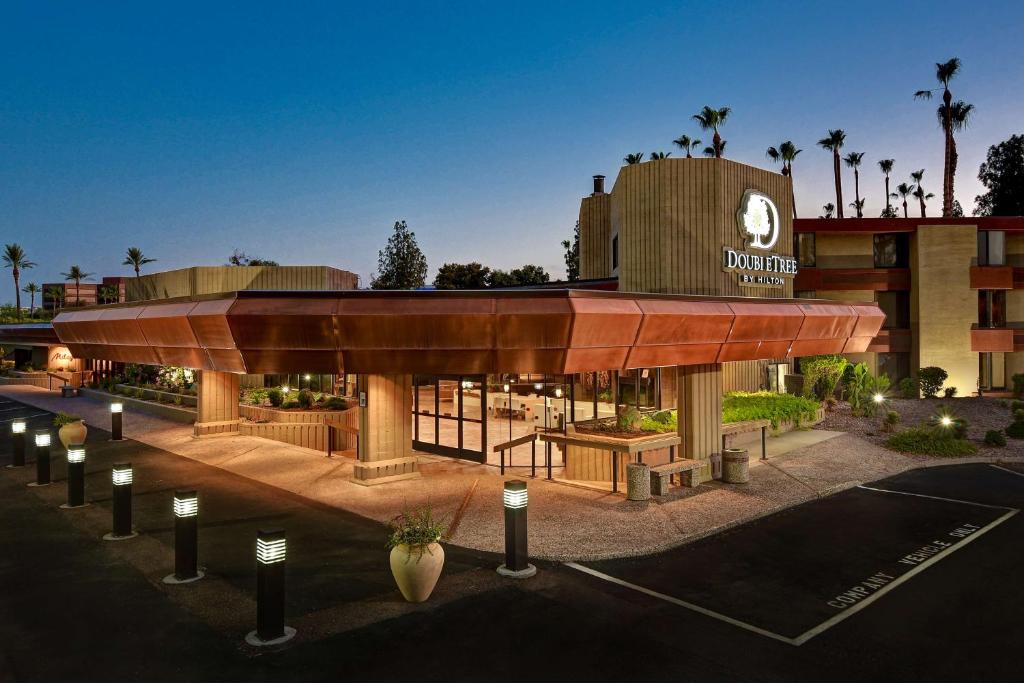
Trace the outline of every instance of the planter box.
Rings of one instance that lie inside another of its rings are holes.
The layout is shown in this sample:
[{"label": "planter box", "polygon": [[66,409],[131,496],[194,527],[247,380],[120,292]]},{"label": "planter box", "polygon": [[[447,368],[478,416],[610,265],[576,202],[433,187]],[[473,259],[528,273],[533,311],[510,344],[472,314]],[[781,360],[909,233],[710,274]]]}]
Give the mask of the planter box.
[{"label": "planter box", "polygon": [[[596,442],[594,447],[576,443],[571,443],[566,446],[563,456],[565,464],[564,477],[571,480],[607,482],[612,482],[612,464],[611,451],[607,449],[607,444],[620,444],[617,478],[621,483],[627,480],[626,466],[631,460],[630,451],[635,450],[646,442],[656,441],[676,434],[672,433],[645,433],[639,436],[630,438],[577,432],[573,425],[568,425],[566,437],[575,441]],[[645,450],[642,455],[644,464],[653,466],[669,463],[669,447]],[[677,458],[682,456],[677,452]]]},{"label": "planter box", "polygon": [[147,414],[185,424],[193,424],[196,419],[196,412],[194,408],[149,402],[144,400],[112,394],[102,391],[82,387],[79,391],[82,396],[92,397],[108,402],[119,401],[123,403],[127,410]]},{"label": "planter box", "polygon": [[332,451],[353,451],[356,447],[356,435],[338,430],[329,430],[327,424],[337,424],[358,428],[358,408],[353,407],[344,411],[334,410],[281,410],[274,408],[245,405],[240,405],[240,416],[252,421],[241,421],[239,428],[240,434],[256,436],[316,450],[326,451],[329,431],[334,435],[331,445]]},{"label": "planter box", "polygon": [[144,398],[156,400],[163,400],[166,404],[175,405],[174,401],[176,397],[181,397],[181,407],[190,407],[195,408],[197,405],[197,397],[185,394],[179,394],[153,389],[138,388],[130,385],[118,384],[115,386],[120,390],[126,390],[132,392],[133,397],[136,392],[141,390]]}]

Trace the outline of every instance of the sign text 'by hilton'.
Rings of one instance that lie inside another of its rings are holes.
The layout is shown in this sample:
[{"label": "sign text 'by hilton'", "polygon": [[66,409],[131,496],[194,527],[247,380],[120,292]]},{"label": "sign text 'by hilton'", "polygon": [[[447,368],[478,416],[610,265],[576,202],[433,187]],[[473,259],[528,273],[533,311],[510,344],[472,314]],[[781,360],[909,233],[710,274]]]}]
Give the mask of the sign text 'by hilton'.
[{"label": "sign text 'by hilton'", "polygon": [[797,261],[794,257],[781,256],[771,251],[777,242],[781,227],[778,209],[768,196],[753,190],[747,190],[744,194],[737,212],[737,225],[746,246],[760,251],[762,253],[723,247],[723,270],[727,272],[737,272],[738,284],[753,287],[781,287],[787,279],[794,277],[797,271]]}]

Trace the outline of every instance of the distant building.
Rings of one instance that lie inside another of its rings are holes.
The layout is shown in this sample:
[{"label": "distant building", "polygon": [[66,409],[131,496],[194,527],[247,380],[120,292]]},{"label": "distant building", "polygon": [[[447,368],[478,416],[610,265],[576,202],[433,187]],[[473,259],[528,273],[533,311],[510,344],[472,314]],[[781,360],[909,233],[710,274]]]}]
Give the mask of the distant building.
[{"label": "distant building", "polygon": [[[74,282],[44,283],[41,303],[45,310],[54,311],[65,307],[86,306],[108,303],[117,303],[125,301],[125,283],[128,278],[121,276],[105,277],[98,283],[91,283],[83,282],[76,288]],[[108,296],[102,296],[107,291],[102,288],[111,288]],[[60,292],[59,296],[53,296],[52,292]]]}]

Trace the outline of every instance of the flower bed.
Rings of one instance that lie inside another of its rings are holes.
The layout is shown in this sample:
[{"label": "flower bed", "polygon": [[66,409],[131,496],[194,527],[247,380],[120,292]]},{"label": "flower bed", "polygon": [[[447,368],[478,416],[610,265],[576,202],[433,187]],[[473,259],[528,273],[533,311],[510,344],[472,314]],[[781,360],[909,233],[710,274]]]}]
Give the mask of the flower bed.
[{"label": "flower bed", "polygon": [[806,422],[815,422],[819,420],[821,407],[817,401],[789,394],[781,394],[769,392],[731,392],[726,394],[723,400],[723,423],[730,423],[769,419],[773,430],[783,429],[788,425],[797,426]]},{"label": "flower bed", "polygon": [[140,387],[124,384],[115,384],[113,393],[127,397],[142,400],[150,400],[160,403],[177,405],[195,408],[197,404],[197,397],[187,393],[179,393],[152,388]]}]

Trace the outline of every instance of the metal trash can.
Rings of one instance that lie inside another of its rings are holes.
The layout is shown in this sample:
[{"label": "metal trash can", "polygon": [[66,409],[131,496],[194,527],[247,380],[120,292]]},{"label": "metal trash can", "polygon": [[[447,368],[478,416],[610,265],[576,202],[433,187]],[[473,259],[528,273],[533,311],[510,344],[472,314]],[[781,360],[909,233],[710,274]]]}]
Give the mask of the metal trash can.
[{"label": "metal trash can", "polygon": [[734,484],[744,484],[749,482],[749,455],[747,449],[740,449],[728,448],[723,451],[722,458],[722,478],[724,482]]},{"label": "metal trash can", "polygon": [[639,463],[629,463],[626,465],[627,493],[627,499],[633,501],[642,501],[651,499],[650,468],[648,465]]}]

